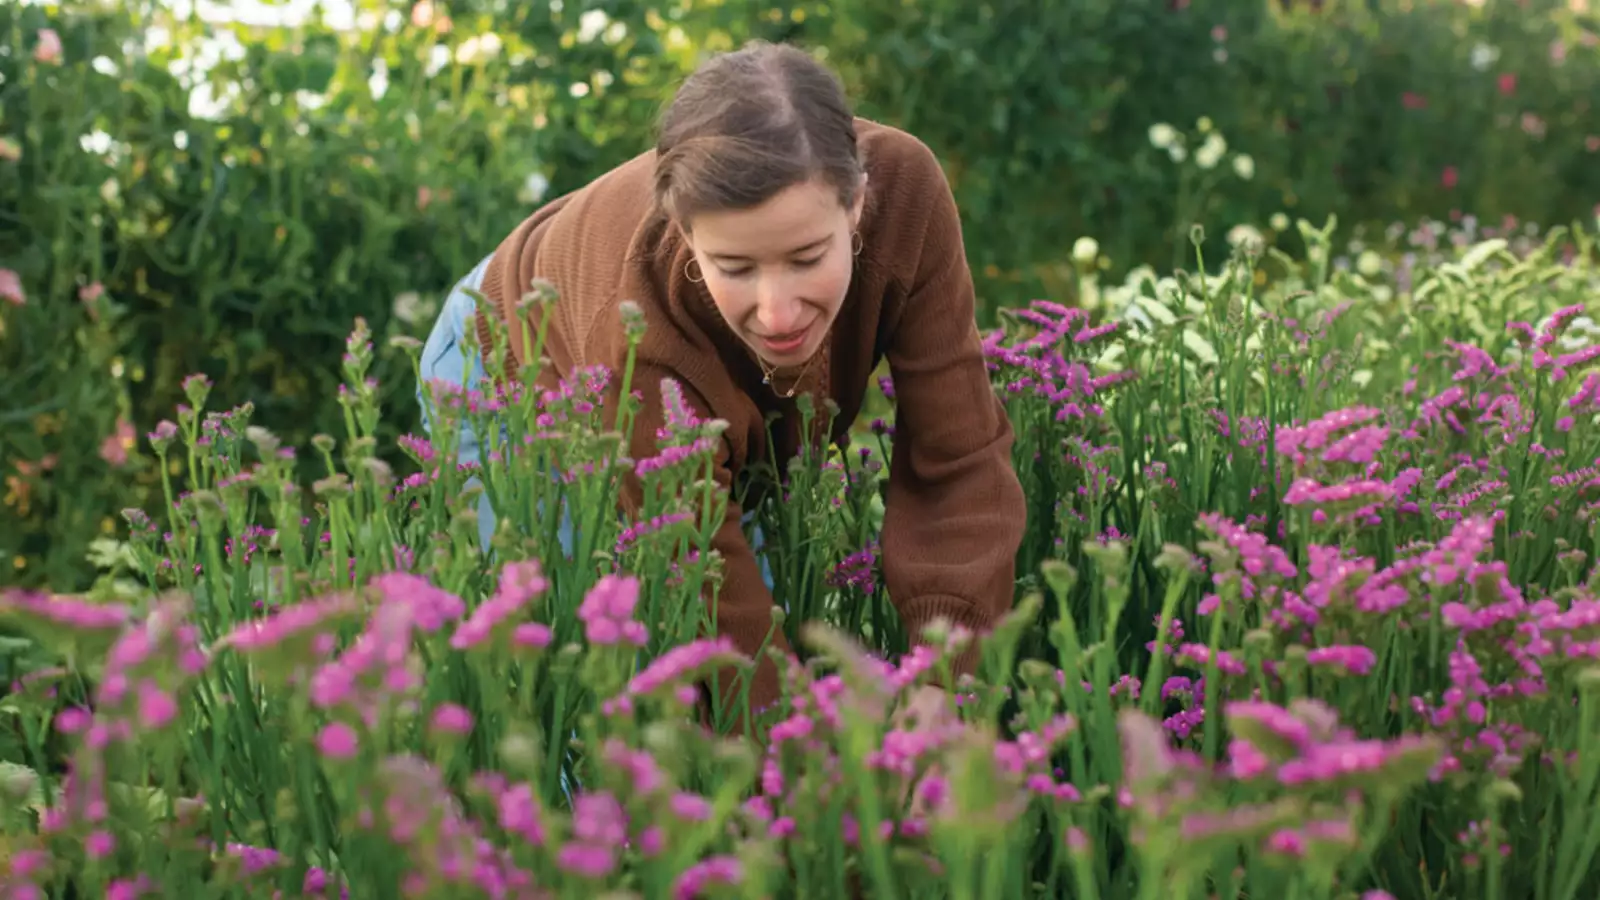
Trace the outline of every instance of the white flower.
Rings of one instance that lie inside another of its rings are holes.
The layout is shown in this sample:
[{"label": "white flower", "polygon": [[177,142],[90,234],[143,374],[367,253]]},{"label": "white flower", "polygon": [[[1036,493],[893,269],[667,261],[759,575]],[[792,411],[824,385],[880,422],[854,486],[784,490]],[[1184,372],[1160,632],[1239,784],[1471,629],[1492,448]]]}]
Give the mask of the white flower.
[{"label": "white flower", "polygon": [[1290,221],[1288,216],[1282,212],[1277,212],[1272,215],[1269,221],[1270,227],[1275,231],[1282,232],[1287,230],[1290,226]]},{"label": "white flower", "polygon": [[406,291],[396,296],[393,301],[392,308],[392,313],[395,318],[408,325],[415,325],[422,320],[424,311],[422,299],[416,291]]},{"label": "white flower", "polygon": [[1094,262],[1099,253],[1098,242],[1092,237],[1084,236],[1077,239],[1072,250],[1072,256],[1075,261],[1086,265]]},{"label": "white flower", "polygon": [[1369,278],[1377,276],[1382,271],[1382,260],[1376,252],[1369,249],[1361,252],[1356,263],[1357,271],[1362,275]]},{"label": "white flower", "polygon": [[1180,144],[1173,144],[1168,149],[1169,155],[1174,162],[1183,162],[1187,157],[1187,150]]},{"label": "white flower", "polygon": [[549,186],[548,178],[540,172],[535,172],[528,175],[519,194],[519,200],[524,203],[533,204],[542,199]]},{"label": "white flower", "polygon": [[1232,227],[1227,234],[1227,240],[1230,246],[1237,247],[1248,244],[1254,248],[1260,248],[1264,243],[1264,237],[1258,228],[1246,223],[1242,223]]},{"label": "white flower", "polygon": [[1149,127],[1149,141],[1157,149],[1170,149],[1179,139],[1179,135],[1174,127],[1166,123],[1158,123]]},{"label": "white flower", "polygon": [[610,23],[610,19],[602,10],[592,9],[586,11],[580,15],[577,39],[580,43],[589,43],[600,37]]},{"label": "white flower", "polygon": [[1499,59],[1500,49],[1479,41],[1472,49],[1470,55],[1470,63],[1473,68],[1479,71],[1485,71]]},{"label": "white flower", "polygon": [[1252,180],[1255,170],[1253,158],[1247,154],[1240,153],[1233,158],[1233,167],[1236,174],[1243,180]]},{"label": "white flower", "polygon": [[491,31],[486,33],[469,37],[458,46],[455,53],[455,59],[458,64],[468,65],[484,62],[498,54],[503,45],[502,40]]},{"label": "white flower", "polygon": [[1209,133],[1203,144],[1195,153],[1195,162],[1203,169],[1210,169],[1215,167],[1225,153],[1227,148],[1226,142],[1218,132],[1213,131]]}]

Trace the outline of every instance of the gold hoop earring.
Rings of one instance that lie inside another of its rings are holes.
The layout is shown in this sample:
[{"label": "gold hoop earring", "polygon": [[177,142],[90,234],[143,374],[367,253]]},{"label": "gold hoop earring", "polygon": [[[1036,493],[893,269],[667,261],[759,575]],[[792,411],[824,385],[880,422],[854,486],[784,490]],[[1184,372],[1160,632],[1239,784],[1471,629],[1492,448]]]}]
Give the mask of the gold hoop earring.
[{"label": "gold hoop earring", "polygon": [[853,255],[859,256],[864,246],[864,239],[859,231],[852,231]]},{"label": "gold hoop earring", "polygon": [[[697,260],[692,258],[684,264],[684,270],[686,279],[693,283],[698,284],[703,283],[704,279],[703,271],[699,269]],[[695,266],[700,275],[698,278],[690,273],[690,265]]]}]

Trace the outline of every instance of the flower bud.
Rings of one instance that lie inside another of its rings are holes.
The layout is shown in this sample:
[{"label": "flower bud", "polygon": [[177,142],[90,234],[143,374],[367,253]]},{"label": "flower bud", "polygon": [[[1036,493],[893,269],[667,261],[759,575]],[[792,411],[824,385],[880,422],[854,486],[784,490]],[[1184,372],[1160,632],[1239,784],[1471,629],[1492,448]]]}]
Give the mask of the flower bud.
[{"label": "flower bud", "polygon": [[505,736],[500,742],[499,751],[502,758],[509,767],[516,769],[535,769],[543,765],[537,740],[525,734],[513,733]]},{"label": "flower bud", "polygon": [[1497,806],[1505,802],[1518,803],[1523,799],[1523,793],[1520,787],[1510,780],[1502,778],[1489,783],[1483,790],[1482,798],[1486,806]]},{"label": "flower bud", "polygon": [[271,458],[276,452],[281,444],[278,438],[265,428],[258,426],[248,426],[245,431],[245,436],[257,449],[263,458]]},{"label": "flower bud", "polygon": [[349,495],[352,490],[348,476],[343,473],[335,473],[313,483],[313,490],[318,496],[327,497],[334,495]]},{"label": "flower bud", "polygon": [[1590,666],[1578,673],[1576,680],[1579,690],[1587,694],[1593,694],[1600,691],[1600,667]]},{"label": "flower bud", "polygon": [[646,333],[647,325],[643,311],[637,302],[630,300],[625,300],[620,303],[618,308],[625,336],[630,343],[637,343]]}]

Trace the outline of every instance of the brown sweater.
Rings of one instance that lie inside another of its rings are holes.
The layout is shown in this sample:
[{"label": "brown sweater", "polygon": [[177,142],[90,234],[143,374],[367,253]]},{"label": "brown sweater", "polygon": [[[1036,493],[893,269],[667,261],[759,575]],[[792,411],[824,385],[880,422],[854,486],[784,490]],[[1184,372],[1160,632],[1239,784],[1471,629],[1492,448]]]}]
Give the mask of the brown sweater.
[{"label": "brown sweater", "polygon": [[[896,128],[857,119],[858,140],[868,172],[868,200],[859,228],[863,242],[850,288],[832,329],[821,384],[840,408],[834,437],[842,436],[860,412],[870,374],[885,356],[896,393],[895,432],[881,545],[885,585],[914,643],[924,625],[941,616],[982,634],[1011,608],[1015,557],[1025,523],[1024,497],[1010,461],[1013,431],[988,378],[975,319],[975,298],[955,201],[936,158],[920,140]],[[654,434],[663,421],[658,384],[667,375],[679,381],[699,416],[727,420],[716,472],[725,489],[746,461],[763,461],[774,449],[781,466],[797,451],[796,402],[777,398],[748,349],[722,320],[705,289],[684,274],[691,252],[675,229],[652,210],[653,152],[646,152],[572,193],[550,201],[517,227],[497,248],[481,289],[509,330],[513,351],[522,353],[521,322],[507,319],[513,304],[537,278],[550,281],[559,294],[545,348],[550,363],[539,378],[550,385],[575,366],[603,364],[619,372],[627,349],[618,304],[629,299],[641,305],[649,328],[637,352],[634,384],[646,401],[634,425],[632,456],[639,460],[656,453]],[[769,632],[773,601],[740,526],[741,511],[731,499],[713,544],[725,563],[716,627],[752,655]],[[751,688],[751,705],[757,709],[778,699],[777,670],[763,656]],[[789,428],[772,427],[778,446],[769,449],[764,415],[775,410],[787,415]],[[957,674],[973,670],[978,655],[969,651],[958,663]]]}]

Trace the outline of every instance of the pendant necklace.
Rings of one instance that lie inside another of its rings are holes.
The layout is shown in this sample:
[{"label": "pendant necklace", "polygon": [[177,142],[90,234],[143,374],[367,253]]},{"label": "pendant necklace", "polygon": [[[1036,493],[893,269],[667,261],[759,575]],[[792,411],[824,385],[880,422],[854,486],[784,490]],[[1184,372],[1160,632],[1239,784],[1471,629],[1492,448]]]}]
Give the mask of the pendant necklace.
[{"label": "pendant necklace", "polygon": [[775,394],[785,399],[789,399],[794,397],[809,370],[816,360],[824,354],[824,350],[820,349],[807,362],[796,377],[792,386],[787,392],[778,391],[772,380],[777,372],[776,368],[768,366],[765,360],[756,354],[756,359],[764,374],[763,384],[771,386]]}]

